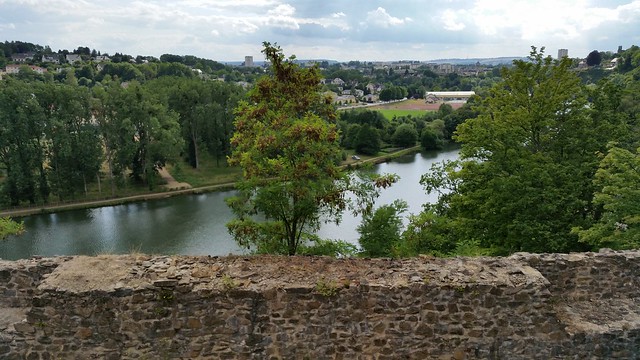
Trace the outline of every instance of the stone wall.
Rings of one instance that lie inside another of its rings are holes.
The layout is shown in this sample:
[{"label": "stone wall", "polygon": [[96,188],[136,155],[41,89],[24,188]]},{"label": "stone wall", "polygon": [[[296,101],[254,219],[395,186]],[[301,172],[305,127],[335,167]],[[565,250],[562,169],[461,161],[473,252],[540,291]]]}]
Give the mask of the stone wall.
[{"label": "stone wall", "polygon": [[160,359],[189,358],[236,359],[459,359],[640,358],[640,251],[575,254],[518,254],[505,258],[491,258],[339,259],[312,257],[175,257],[136,255],[126,256],[70,257],[0,262],[0,348],[0,359]]}]

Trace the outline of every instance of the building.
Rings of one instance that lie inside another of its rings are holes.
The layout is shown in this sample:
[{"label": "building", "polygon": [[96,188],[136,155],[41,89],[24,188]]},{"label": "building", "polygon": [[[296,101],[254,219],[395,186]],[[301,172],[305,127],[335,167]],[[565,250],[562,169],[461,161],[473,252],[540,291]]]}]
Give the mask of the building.
[{"label": "building", "polygon": [[345,84],[345,82],[340,78],[336,78],[331,81],[331,84],[340,86],[344,86]]},{"label": "building", "polygon": [[475,91],[428,91],[425,95],[426,103],[440,103],[445,102],[462,103],[466,103],[469,98],[475,95]]},{"label": "building", "polygon": [[82,60],[81,56],[76,54],[69,54],[65,56],[68,63],[73,64],[77,62],[81,62]]},{"label": "building", "polygon": [[438,64],[436,67],[436,73],[440,74],[438,75],[443,75],[450,74],[455,72],[455,67],[453,64],[449,64],[448,63],[444,64]]},{"label": "building", "polygon": [[568,57],[568,49],[558,49],[558,54],[557,59],[561,59],[565,57]]},{"label": "building", "polygon": [[6,74],[18,74],[20,71],[21,66],[25,66],[29,68],[33,71],[39,74],[44,74],[47,70],[43,68],[38,66],[32,65],[25,65],[11,64],[6,66],[5,71]]},{"label": "building", "polygon": [[22,63],[32,60],[34,59],[35,53],[31,52],[27,52],[29,53],[17,53],[12,55],[11,57],[12,61]]},{"label": "building", "polygon": [[45,63],[50,63],[59,64],[59,60],[57,55],[43,55],[42,58],[42,62]]},{"label": "building", "polygon": [[254,67],[255,65],[254,66],[253,56],[245,56],[244,66],[247,67]]},{"label": "building", "polygon": [[95,61],[98,62],[110,61],[110,60],[109,56],[103,55],[99,55],[95,56]]}]

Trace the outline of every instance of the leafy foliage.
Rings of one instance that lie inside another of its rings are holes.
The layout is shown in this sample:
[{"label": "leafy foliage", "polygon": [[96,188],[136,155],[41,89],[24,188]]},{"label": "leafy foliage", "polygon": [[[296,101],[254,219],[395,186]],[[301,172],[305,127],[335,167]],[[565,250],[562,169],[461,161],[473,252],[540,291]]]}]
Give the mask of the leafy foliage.
[{"label": "leafy foliage", "polygon": [[480,247],[492,249],[493,253],[504,254],[520,251],[545,252],[581,250],[586,248],[569,229],[576,226],[589,226],[593,219],[594,209],[591,199],[595,189],[592,180],[598,164],[597,152],[603,150],[610,134],[615,133],[613,123],[591,117],[586,104],[586,92],[575,75],[569,71],[570,61],[564,60],[557,65],[534,48],[529,62],[516,61],[512,69],[503,71],[504,82],[493,88],[489,95],[479,106],[480,115],[458,126],[456,139],[462,143],[461,163],[447,165],[423,177],[421,182],[428,191],[442,191],[440,202],[428,208],[440,219],[431,220],[439,226],[425,228],[426,236],[438,239],[436,243],[454,243],[461,240],[477,242]]},{"label": "leafy foliage", "polygon": [[[241,246],[257,248],[262,251],[296,254],[307,235],[317,230],[322,221],[339,221],[342,211],[349,207],[350,202],[345,192],[355,191],[356,203],[361,211],[369,210],[377,193],[375,188],[389,186],[395,179],[391,177],[380,178],[357,185],[354,177],[340,173],[335,163],[341,156],[335,110],[329,98],[323,98],[319,91],[320,75],[317,68],[302,69],[293,61],[295,57],[285,58],[280,48],[265,42],[263,52],[271,63],[272,74],[259,79],[254,89],[249,92],[249,101],[241,101],[236,109],[235,133],[231,140],[233,151],[229,159],[230,164],[242,166],[244,179],[237,184],[239,195],[226,201],[238,218],[227,224],[230,232]],[[258,220],[255,215],[261,215],[264,220]]]},{"label": "leafy foliage", "polygon": [[42,135],[45,131],[45,114],[30,86],[20,81],[9,79],[0,88],[0,148],[0,159],[6,170],[7,178],[3,185],[3,190],[11,205],[18,205],[23,201],[27,201],[32,204],[38,201],[46,201],[50,191],[46,178],[46,171],[44,165],[45,149]]},{"label": "leafy foliage", "polygon": [[380,139],[378,131],[367,124],[363,126],[359,127],[354,143],[354,148],[358,154],[371,155],[376,155],[380,150]]},{"label": "leafy foliage", "polygon": [[585,230],[575,229],[581,240],[596,247],[607,247],[619,249],[630,249],[640,247],[640,147],[635,153],[618,147],[612,147],[601,162],[595,178],[595,182],[601,189],[595,194],[594,203],[603,207],[603,213],[599,221],[590,228]]},{"label": "leafy foliage", "polygon": [[0,240],[4,239],[10,235],[18,235],[24,232],[24,224],[21,222],[16,222],[11,219],[7,217],[0,217]]},{"label": "leafy foliage", "polygon": [[382,205],[371,214],[364,215],[362,222],[358,227],[358,231],[360,234],[359,242],[363,250],[363,255],[374,257],[390,257],[395,255],[395,247],[401,242],[402,226],[402,219],[399,215],[407,210],[408,206],[406,202],[402,200],[395,200],[392,204]]},{"label": "leafy foliage", "polygon": [[588,66],[595,66],[600,65],[600,64],[602,60],[602,56],[599,51],[595,50],[593,50],[593,51],[589,53],[586,59],[586,62]]},{"label": "leafy foliage", "polygon": [[416,141],[418,137],[418,134],[414,126],[410,124],[403,124],[398,126],[395,131],[392,137],[392,141],[396,146],[405,147],[410,147],[415,146]]}]

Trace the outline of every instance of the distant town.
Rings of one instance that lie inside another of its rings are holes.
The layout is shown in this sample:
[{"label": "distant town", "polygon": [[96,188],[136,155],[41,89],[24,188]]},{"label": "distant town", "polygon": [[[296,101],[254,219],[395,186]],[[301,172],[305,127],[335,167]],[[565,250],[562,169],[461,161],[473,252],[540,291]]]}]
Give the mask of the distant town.
[{"label": "distant town", "polygon": [[[388,61],[358,61],[340,62],[325,59],[305,60],[294,60],[303,67],[318,66],[325,76],[322,82],[326,91],[331,94],[335,103],[342,106],[399,99],[401,95],[435,101],[427,96],[429,92],[446,91],[462,91],[467,93],[455,99],[462,100],[479,87],[486,87],[487,80],[499,76],[499,68],[526,57],[500,57],[496,58],[444,59],[425,61],[410,60]],[[232,82],[247,88],[263,73],[268,65],[265,61],[257,61],[253,55],[247,55],[243,61],[222,63],[189,55],[164,54],[159,57],[138,55],[134,56],[120,53],[110,54],[81,46],[76,49],[53,51],[50,47],[18,41],[0,43],[0,78],[23,71],[29,71],[44,77],[63,78],[72,69],[80,85],[92,86],[106,75],[117,76],[121,81],[148,80],[154,76],[151,64],[183,64],[196,76],[217,81]],[[618,59],[617,55],[624,50],[620,46],[616,52],[595,50],[584,58],[573,58],[575,70],[587,70],[595,66],[600,71],[609,71],[615,69]],[[558,49],[556,59],[570,56],[568,49]],[[391,86],[403,87],[406,91],[394,95]],[[164,72],[178,71],[175,67]]]}]

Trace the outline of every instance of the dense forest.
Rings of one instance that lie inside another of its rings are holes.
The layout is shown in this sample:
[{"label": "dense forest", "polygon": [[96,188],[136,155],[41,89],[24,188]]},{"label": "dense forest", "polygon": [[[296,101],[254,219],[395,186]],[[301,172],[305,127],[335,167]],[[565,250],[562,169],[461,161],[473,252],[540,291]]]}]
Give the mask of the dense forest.
[{"label": "dense forest", "polygon": [[[440,193],[439,203],[426,205],[423,213],[411,215],[407,226],[401,219],[406,207],[399,201],[365,213],[359,230],[365,256],[408,256],[424,253],[439,255],[468,254],[505,254],[521,251],[576,251],[603,247],[626,248],[639,246],[640,196],[639,151],[640,77],[640,49],[635,46],[616,55],[619,63],[613,71],[596,66],[578,70],[574,60],[555,61],[534,49],[528,61],[516,61],[511,67],[498,67],[477,76],[440,75],[427,68],[377,70],[368,64],[353,68],[334,65],[311,69],[318,94],[333,89],[334,85],[321,85],[319,79],[342,78],[346,89],[368,90],[366,85],[373,82],[404,97],[419,97],[427,90],[475,90],[478,95],[457,111],[444,103],[438,111],[389,119],[372,110],[341,111],[327,120],[321,112],[316,116],[334,124],[341,155],[330,157],[335,166],[349,149],[358,154],[375,155],[384,147],[404,148],[420,143],[425,149],[439,149],[447,140],[461,144],[461,160],[439,166],[423,176],[424,191]],[[233,67],[197,57],[166,54],[159,58],[114,54],[107,63],[93,61],[100,52],[86,48],[54,52],[47,47],[18,42],[0,43],[0,67],[10,63],[12,54],[30,52],[36,55],[15,74],[5,74],[0,82],[0,204],[11,206],[84,199],[91,191],[117,196],[135,188],[155,189],[159,182],[158,169],[168,164],[185,162],[196,169],[206,160],[218,167],[226,167],[229,156],[241,159],[232,146],[239,119],[247,100],[246,85],[259,84],[274,76],[274,68]],[[65,54],[78,54],[84,61],[73,64],[64,63]],[[58,56],[59,66],[43,61],[45,56]],[[40,65],[49,70],[38,74],[29,64]],[[305,68],[296,64],[287,71],[297,72]]]}]

